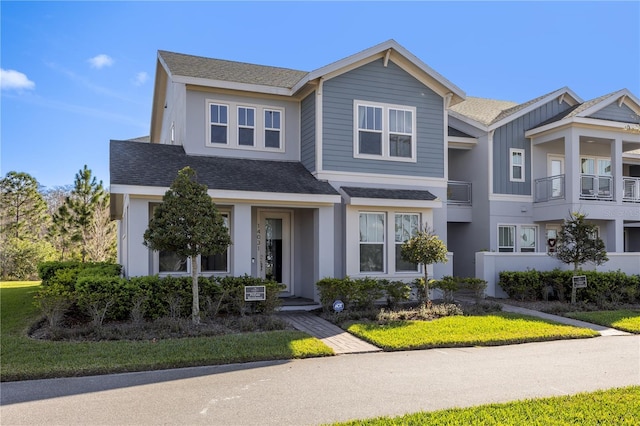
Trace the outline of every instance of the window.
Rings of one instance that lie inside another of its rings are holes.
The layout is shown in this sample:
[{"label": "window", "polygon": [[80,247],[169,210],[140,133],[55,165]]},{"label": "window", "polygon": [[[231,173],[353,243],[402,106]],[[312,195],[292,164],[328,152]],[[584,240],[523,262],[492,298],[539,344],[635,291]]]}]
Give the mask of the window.
[{"label": "window", "polygon": [[519,247],[520,245],[520,252],[536,252],[536,238],[537,228],[534,226],[521,226],[519,234],[520,236]]},{"label": "window", "polygon": [[[201,272],[229,272],[228,255],[228,247],[223,253],[207,256],[201,255],[201,264],[200,268]],[[229,213],[222,213],[224,221],[224,225],[229,229]]]},{"label": "window", "polygon": [[537,226],[531,225],[500,225],[498,228],[498,252],[537,252]]},{"label": "window", "polygon": [[361,106],[358,107],[358,152],[362,154],[382,155],[382,108],[370,106]]},{"label": "window", "polygon": [[412,130],[413,126],[412,121],[412,112],[407,110],[389,109],[389,130],[390,156],[395,157],[412,158]]},{"label": "window", "polygon": [[510,151],[510,180],[516,182],[525,182],[524,173],[524,161],[525,151],[521,149],[515,149],[511,148]]},{"label": "window", "polygon": [[385,220],[385,213],[360,213],[359,219],[360,243],[360,272],[384,272]]},{"label": "window", "polygon": [[238,145],[245,146],[255,146],[255,109],[247,107],[238,107]]},{"label": "window", "polygon": [[515,252],[515,226],[499,226],[498,231],[498,252]]},{"label": "window", "polygon": [[401,248],[403,243],[415,236],[419,230],[420,220],[418,214],[406,214],[395,214],[395,267],[396,271],[409,271],[414,272],[418,271],[418,264],[403,260],[401,254]]},{"label": "window", "polygon": [[264,130],[265,128],[264,142],[265,148],[275,148],[279,149],[281,146],[280,138],[281,132],[281,112],[273,110],[265,109],[264,114]]},{"label": "window", "polygon": [[227,144],[228,138],[228,107],[225,105],[210,103],[210,143],[215,144]]},{"label": "window", "polygon": [[187,272],[187,262],[188,258],[177,255],[175,252],[165,251],[159,251],[158,259],[159,259],[159,273],[168,272]]},{"label": "window", "polygon": [[356,101],[354,110],[356,125],[354,143],[354,157],[359,158],[382,159],[397,161],[416,161],[415,108],[382,104],[362,103]]}]

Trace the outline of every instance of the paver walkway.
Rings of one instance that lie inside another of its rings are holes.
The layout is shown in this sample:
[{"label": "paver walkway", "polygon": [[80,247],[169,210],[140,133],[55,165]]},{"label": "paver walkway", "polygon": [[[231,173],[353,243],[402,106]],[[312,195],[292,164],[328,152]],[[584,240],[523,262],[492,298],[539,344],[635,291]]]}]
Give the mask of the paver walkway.
[{"label": "paver walkway", "polygon": [[295,328],[319,339],[328,346],[332,348],[336,354],[349,354],[375,352],[380,352],[381,349],[373,345],[358,338],[316,315],[306,312],[282,312],[278,314]]}]

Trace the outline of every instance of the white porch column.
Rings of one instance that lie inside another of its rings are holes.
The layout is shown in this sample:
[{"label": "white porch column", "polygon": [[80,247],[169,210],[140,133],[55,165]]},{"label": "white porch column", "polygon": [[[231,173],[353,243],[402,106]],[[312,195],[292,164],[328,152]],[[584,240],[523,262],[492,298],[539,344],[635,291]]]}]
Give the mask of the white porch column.
[{"label": "white porch column", "polygon": [[580,191],[580,172],[580,144],[579,135],[576,129],[570,128],[566,133],[564,138],[565,160],[565,198],[568,203],[576,203],[579,201]]},{"label": "white porch column", "polygon": [[251,275],[252,268],[251,257],[252,240],[251,211],[251,205],[245,204],[236,204],[233,209],[233,214],[231,224],[231,235],[232,245],[230,246],[232,254],[232,261],[231,274],[235,276],[240,276],[246,274]]},{"label": "white porch column", "polygon": [[144,238],[143,236],[149,225],[149,200],[130,198],[128,225],[129,231],[126,238],[130,240],[124,243],[129,245],[126,254],[127,258],[125,266],[125,273],[128,277],[135,276],[143,276],[155,274],[158,270],[154,270],[151,260],[151,251],[147,247],[143,245]]},{"label": "white porch column", "polygon": [[612,173],[614,189],[614,201],[621,206],[624,193],[623,178],[623,169],[622,150],[623,152],[622,143],[622,138],[618,135],[614,140],[614,141],[611,147],[611,151]]},{"label": "white porch column", "polygon": [[[322,278],[334,276],[334,258],[335,254],[334,239],[334,205],[321,207],[314,210],[314,239],[316,243],[314,250],[314,284]],[[316,289],[314,293],[314,299],[319,302],[319,296]]]},{"label": "white porch column", "polygon": [[619,218],[614,220],[614,229],[613,242],[612,246],[607,246],[607,251],[613,251],[621,253],[624,252],[624,220]]}]

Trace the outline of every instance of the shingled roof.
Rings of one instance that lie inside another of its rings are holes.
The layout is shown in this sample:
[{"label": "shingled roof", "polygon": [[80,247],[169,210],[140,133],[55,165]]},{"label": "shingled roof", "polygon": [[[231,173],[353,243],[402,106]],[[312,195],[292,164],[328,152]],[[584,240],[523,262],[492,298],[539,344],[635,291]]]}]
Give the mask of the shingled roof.
[{"label": "shingled roof", "polygon": [[186,154],[181,146],[112,140],[110,144],[110,185],[122,185],[164,187],[169,187],[176,177],[179,170],[187,166],[193,168],[197,173],[198,181],[206,185],[209,189],[321,195],[338,195],[337,191],[326,182],[319,181],[299,162],[274,161],[206,156],[191,156]]},{"label": "shingled roof", "polygon": [[426,190],[389,189],[357,187],[343,187],[340,188],[349,196],[355,198],[393,199],[400,200],[409,200],[432,201],[438,198],[430,192]]},{"label": "shingled roof", "polygon": [[467,97],[464,101],[450,107],[451,110],[485,125],[491,125],[504,111],[519,105],[515,102],[473,97]]},{"label": "shingled roof", "polygon": [[172,75],[223,81],[269,86],[290,89],[309,72],[282,68],[216,59],[171,52],[159,50],[159,56],[164,62]]}]

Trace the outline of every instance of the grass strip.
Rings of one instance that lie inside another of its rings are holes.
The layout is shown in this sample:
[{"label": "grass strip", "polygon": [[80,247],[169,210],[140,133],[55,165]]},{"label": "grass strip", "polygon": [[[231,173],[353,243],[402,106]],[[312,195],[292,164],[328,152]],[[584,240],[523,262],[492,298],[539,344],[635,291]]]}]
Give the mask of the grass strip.
[{"label": "grass strip", "polygon": [[556,323],[528,316],[510,313],[500,313],[486,316],[453,316],[440,318],[432,321],[398,321],[385,324],[371,323],[355,323],[348,326],[347,331],[388,351],[449,347],[487,346],[567,339],[594,337],[599,335],[596,331]]},{"label": "grass strip", "polygon": [[420,425],[478,425],[489,426],[494,425],[509,426],[532,425],[549,426],[572,425],[599,425],[603,426],[634,425],[640,424],[640,385],[566,396],[534,399],[506,403],[485,405],[468,408],[458,408],[429,412],[423,412],[396,417],[381,417],[365,420],[359,420],[333,424],[341,426],[382,426],[401,425],[405,426]]},{"label": "grass strip", "polygon": [[640,311],[632,310],[615,310],[613,311],[572,312],[565,314],[565,316],[576,319],[596,324],[621,330],[636,334],[640,334]]},{"label": "grass strip", "polygon": [[6,381],[101,374],[208,365],[215,365],[266,360],[276,360],[334,355],[333,351],[319,340],[299,331],[278,331],[207,337],[200,337],[151,341],[110,341],[88,342],[40,341],[28,338],[26,332],[29,326],[38,316],[38,310],[33,304],[33,297],[38,289],[37,285],[22,287],[3,283],[0,287],[0,320],[2,329],[0,335],[0,381]]}]

